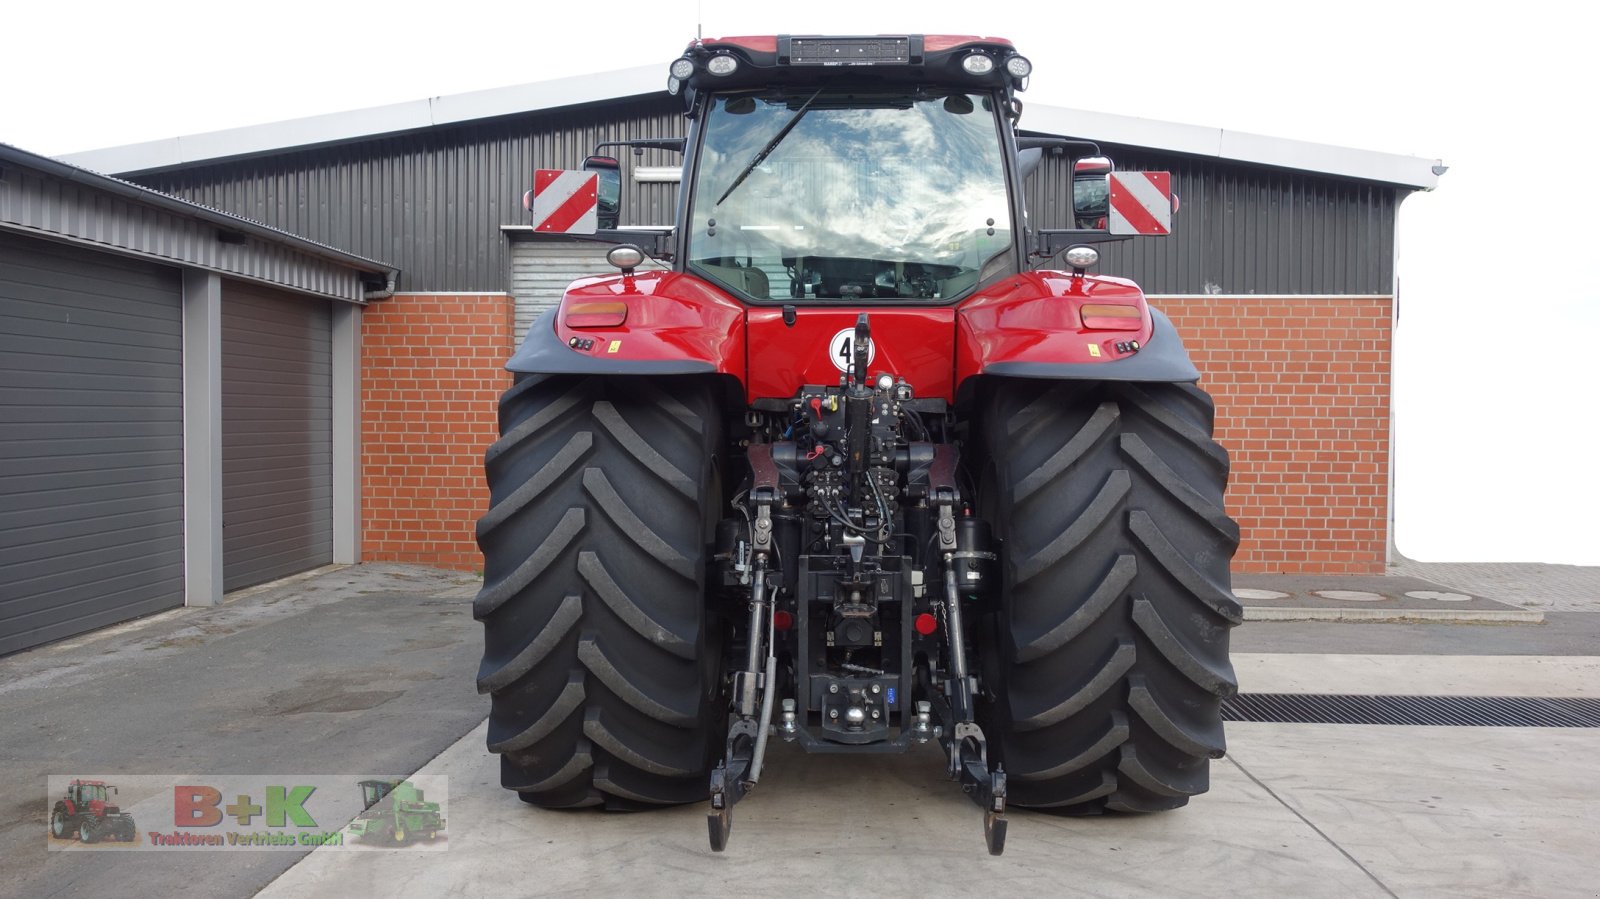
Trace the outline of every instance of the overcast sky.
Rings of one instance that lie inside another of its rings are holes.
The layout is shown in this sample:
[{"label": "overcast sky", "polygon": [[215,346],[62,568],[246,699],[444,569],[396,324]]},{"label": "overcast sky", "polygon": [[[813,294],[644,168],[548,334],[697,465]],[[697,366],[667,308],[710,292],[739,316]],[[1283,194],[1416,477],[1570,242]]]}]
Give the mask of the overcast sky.
[{"label": "overcast sky", "polygon": [[586,3],[343,3],[285,0],[252,6],[152,0],[142,3],[16,4],[4,14],[6,88],[0,91],[0,140],[41,153],[68,152],[638,65],[674,58],[702,21],[706,35],[793,33],[974,33],[1011,37],[1036,66],[1026,100],[1445,160],[1450,169],[1436,192],[1411,196],[1402,206],[1399,263],[1403,309],[1396,354],[1397,534],[1402,553],[1425,561],[1541,561],[1600,565],[1600,272],[1596,272],[1593,175],[1596,6],[1547,2],[1497,4],[1351,0],[1321,4],[1190,2],[1091,3],[843,2],[768,5],[724,0]]}]

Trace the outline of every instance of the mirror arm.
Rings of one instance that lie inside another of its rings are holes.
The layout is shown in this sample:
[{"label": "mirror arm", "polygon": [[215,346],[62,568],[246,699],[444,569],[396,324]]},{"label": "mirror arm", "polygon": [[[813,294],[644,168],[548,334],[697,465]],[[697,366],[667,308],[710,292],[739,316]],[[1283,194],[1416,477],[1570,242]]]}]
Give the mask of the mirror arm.
[{"label": "mirror arm", "polygon": [[640,139],[600,142],[596,144],[591,155],[601,155],[601,150],[610,147],[626,146],[633,149],[636,154],[642,154],[643,149],[655,149],[681,153],[685,151],[686,143],[686,138],[646,138]]},{"label": "mirror arm", "polygon": [[1129,240],[1133,235],[1111,235],[1107,231],[1086,229],[1041,229],[1033,231],[1029,256],[1033,258],[1049,258],[1074,245],[1085,244],[1101,244]]},{"label": "mirror arm", "polygon": [[608,244],[631,243],[637,245],[653,258],[666,261],[673,261],[676,251],[676,235],[674,231],[618,228],[614,229],[601,229],[591,234],[577,233],[550,234],[551,238]]}]

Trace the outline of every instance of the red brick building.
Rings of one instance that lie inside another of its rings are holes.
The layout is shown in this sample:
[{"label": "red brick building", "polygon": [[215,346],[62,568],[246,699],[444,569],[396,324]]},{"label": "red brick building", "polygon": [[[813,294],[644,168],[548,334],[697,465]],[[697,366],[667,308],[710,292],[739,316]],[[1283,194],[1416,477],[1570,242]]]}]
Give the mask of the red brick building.
[{"label": "red brick building", "polygon": [[[367,303],[361,322],[360,410],[361,558],[475,569],[474,522],[487,503],[480,470],[483,448],[496,437],[495,399],[511,380],[501,367],[536,314],[558,299],[565,282],[602,266],[596,246],[533,239],[519,203],[535,168],[571,168],[603,140],[682,135],[678,102],[659,90],[665,74],[652,67],[79,154],[69,160],[391,264],[402,271],[396,293]],[[1175,322],[1218,405],[1217,436],[1233,455],[1229,507],[1244,531],[1236,571],[1374,574],[1385,565],[1390,527],[1390,387],[1396,211],[1407,193],[1434,187],[1433,161],[1030,104],[1024,127],[1095,140],[1124,168],[1170,170],[1183,203],[1174,237],[1108,247],[1099,271],[1133,277]],[[663,224],[673,220],[677,157],[654,150],[623,160],[625,224]],[[1027,207],[1045,226],[1068,202],[1071,174],[1049,160],[1031,180]]]}]

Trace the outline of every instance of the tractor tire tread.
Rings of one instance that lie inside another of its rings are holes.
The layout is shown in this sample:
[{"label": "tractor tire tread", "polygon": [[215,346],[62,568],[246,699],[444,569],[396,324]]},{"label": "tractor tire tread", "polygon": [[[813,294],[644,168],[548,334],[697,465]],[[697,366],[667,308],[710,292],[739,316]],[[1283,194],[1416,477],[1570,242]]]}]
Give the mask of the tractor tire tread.
[{"label": "tractor tire tread", "polygon": [[1010,803],[1074,814],[1177,808],[1209,786],[1209,762],[1225,752],[1220,701],[1238,690],[1227,652],[1228,630],[1242,620],[1242,608],[1232,593],[1228,568],[1240,535],[1223,501],[1229,467],[1227,452],[1211,438],[1215,410],[1205,393],[1192,385],[993,380],[980,400],[978,461],[990,499],[979,498],[1000,533],[1004,584],[997,612],[985,623],[984,677],[992,680],[979,714],[993,755],[1011,774]]},{"label": "tractor tire tread", "polygon": [[716,719],[724,704],[714,642],[720,637],[704,598],[705,561],[715,507],[721,418],[715,389],[705,379],[646,379],[567,375],[521,375],[500,401],[501,436],[484,455],[491,503],[476,532],[484,557],[484,585],[474,602],[474,615],[483,622],[485,645],[477,683],[491,698],[488,746],[501,756],[502,784],[530,803],[545,808],[633,809],[705,799],[717,742]]}]

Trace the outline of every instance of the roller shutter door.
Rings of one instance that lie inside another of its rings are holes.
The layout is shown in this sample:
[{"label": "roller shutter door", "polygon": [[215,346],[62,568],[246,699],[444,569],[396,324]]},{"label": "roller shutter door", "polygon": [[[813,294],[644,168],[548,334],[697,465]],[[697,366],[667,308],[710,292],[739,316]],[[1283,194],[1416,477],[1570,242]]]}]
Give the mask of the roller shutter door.
[{"label": "roller shutter door", "polygon": [[258,584],[329,563],[332,559],[331,309],[328,302],[237,282],[224,281],[222,294],[223,450],[223,578],[225,591]]},{"label": "roller shutter door", "polygon": [[0,234],[0,655],[182,604],[184,593],[181,273],[177,270],[30,238]]},{"label": "roller shutter door", "polygon": [[[525,335],[528,327],[541,312],[558,304],[567,286],[577,278],[618,273],[617,269],[605,261],[605,254],[614,245],[594,242],[521,241],[511,244],[511,290],[514,300],[514,323],[516,339],[519,344]],[[648,259],[639,270],[661,269],[666,267]]]}]

